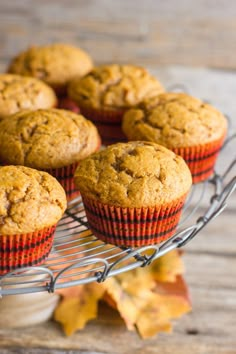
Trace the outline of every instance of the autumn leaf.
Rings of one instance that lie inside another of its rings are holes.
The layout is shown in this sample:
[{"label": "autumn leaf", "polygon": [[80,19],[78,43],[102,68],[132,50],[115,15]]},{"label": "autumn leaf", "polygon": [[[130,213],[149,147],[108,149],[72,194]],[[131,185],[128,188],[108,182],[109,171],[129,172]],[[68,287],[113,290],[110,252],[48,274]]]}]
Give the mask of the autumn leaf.
[{"label": "autumn leaf", "polygon": [[61,292],[63,299],[56,310],[55,315],[55,319],[62,324],[66,334],[69,335],[84,327],[89,320],[96,318],[98,302],[101,299],[109,305],[117,310],[127,326],[128,330],[137,330],[142,338],[147,338],[157,334],[161,331],[170,332],[172,328],[171,319],[176,318],[187,312],[191,309],[188,291],[187,287],[181,275],[183,271],[183,265],[178,251],[173,251],[153,262],[152,264],[144,268],[140,267],[128,272],[122,273],[114,277],[108,278],[105,282],[100,284],[94,283],[81,285]]},{"label": "autumn leaf", "polygon": [[174,250],[170,252],[159,258],[151,264],[150,269],[152,273],[153,278],[157,281],[164,282],[174,282],[176,278],[177,275],[182,274],[183,274],[184,270],[184,268],[182,260],[177,250]]},{"label": "autumn leaf", "polygon": [[172,328],[170,320],[181,316],[191,310],[191,306],[188,289],[184,281],[183,277],[179,275],[176,278],[175,282],[161,282],[157,283],[155,288],[150,296],[150,301],[151,302],[147,301],[146,305],[142,310],[136,323],[137,330],[142,338],[148,338],[160,332],[171,332]]},{"label": "autumn leaf", "polygon": [[[123,319],[126,325],[128,330],[134,330],[134,325],[137,318],[137,311],[133,296],[127,292],[124,291],[121,283],[117,277],[113,277],[115,278],[109,278],[103,285],[106,290],[106,295],[104,298],[107,302],[109,305],[112,301],[112,307],[118,310],[118,311],[120,315]],[[109,299],[110,297],[110,300],[106,300]]]},{"label": "autumn leaf", "polygon": [[159,293],[157,294],[167,295],[171,294],[172,295],[183,297],[190,303],[191,303],[189,292],[187,285],[182,275],[178,275],[176,278],[175,282],[156,282],[154,292]]},{"label": "autumn leaf", "polygon": [[66,297],[61,301],[54,313],[54,319],[62,324],[65,334],[69,336],[77,330],[83,329],[88,321],[97,318],[98,302],[102,297],[104,293],[104,289],[95,283],[90,283],[92,284],[81,285],[81,292],[80,296]]},{"label": "autumn leaf", "polygon": [[[138,319],[135,324],[139,333],[142,338],[148,338],[153,336],[160,332],[171,332],[172,326],[170,320],[174,318],[177,318],[186,313],[190,311],[191,307],[187,299],[183,296],[178,296],[169,294],[167,295],[162,295],[155,293],[150,293],[146,295],[146,300],[143,307],[141,307],[139,312]],[[141,299],[137,299],[138,302]]]},{"label": "autumn leaf", "polygon": [[106,288],[105,299],[108,304],[117,309],[126,324],[128,329],[132,330],[136,327],[142,338],[146,338],[154,335],[161,331],[170,332],[172,327],[170,321],[171,318],[175,318],[187,312],[191,309],[187,287],[183,279],[180,275],[183,271],[183,264],[177,251],[173,251],[154,262],[149,266],[144,268],[138,268],[132,271],[126,273],[122,273],[115,277],[109,279],[102,285]]},{"label": "autumn leaf", "polygon": [[[132,330],[136,327],[139,333],[142,338],[147,338],[156,334],[161,331],[170,332],[172,327],[170,321],[171,318],[176,318],[185,313],[191,310],[190,301],[189,303],[188,293],[183,285],[181,277],[179,275],[174,283],[161,283],[161,290],[158,294],[159,287],[157,286],[153,289],[146,289],[143,287],[132,289],[132,283],[130,282],[128,287],[123,287],[123,283],[115,277],[110,279],[106,282],[106,290],[112,301],[116,304],[115,306],[124,320],[128,329]],[[167,284],[172,284],[169,288]],[[179,289],[175,292],[175,287]]]}]

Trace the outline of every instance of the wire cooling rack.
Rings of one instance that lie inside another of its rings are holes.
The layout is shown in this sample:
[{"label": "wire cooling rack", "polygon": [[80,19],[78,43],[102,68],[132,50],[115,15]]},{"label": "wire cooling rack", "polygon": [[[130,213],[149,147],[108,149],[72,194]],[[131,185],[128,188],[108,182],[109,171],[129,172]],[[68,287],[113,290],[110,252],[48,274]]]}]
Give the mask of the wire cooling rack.
[{"label": "wire cooling rack", "polygon": [[[236,158],[220,173],[215,172],[212,178],[202,183],[193,186],[184,207],[181,220],[176,233],[168,240],[161,244],[136,248],[122,248],[106,244],[96,238],[89,229],[82,201],[80,197],[71,202],[57,228],[52,251],[46,263],[41,266],[22,268],[6,274],[0,278],[0,296],[31,293],[46,291],[51,293],[58,289],[93,282],[103,282],[108,277],[140,267],[148,266],[151,262],[172,250],[183,246],[196,236],[204,227],[225,209],[227,200],[236,188],[236,176],[232,174],[236,163]],[[220,155],[224,158],[224,150],[236,139],[236,133],[226,140]]]}]

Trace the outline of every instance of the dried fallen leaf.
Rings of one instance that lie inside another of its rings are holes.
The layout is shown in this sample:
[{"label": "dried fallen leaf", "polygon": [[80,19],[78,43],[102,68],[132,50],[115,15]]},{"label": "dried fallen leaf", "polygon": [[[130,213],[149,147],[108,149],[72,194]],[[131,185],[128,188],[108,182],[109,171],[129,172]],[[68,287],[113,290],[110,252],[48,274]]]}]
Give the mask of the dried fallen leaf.
[{"label": "dried fallen leaf", "polygon": [[169,332],[172,330],[171,319],[177,318],[191,310],[191,308],[188,291],[183,279],[181,276],[178,276],[174,283],[162,283],[158,284],[152,294],[147,295],[147,301],[145,306],[139,315],[138,321],[136,322],[136,326],[141,337],[146,338],[153,336],[160,332]]},{"label": "dried fallen leaf", "polygon": [[152,273],[153,278],[157,281],[164,282],[174,282],[175,280],[177,275],[182,274],[183,274],[184,270],[184,268],[183,263],[178,251],[176,250],[172,250],[174,251],[170,252],[159,258],[151,264],[151,268],[150,270]]},{"label": "dried fallen leaf", "polygon": [[62,324],[65,334],[69,336],[69,335],[73,334],[76,330],[83,329],[88,321],[97,318],[98,302],[102,297],[104,293],[103,287],[99,287],[97,283],[90,283],[92,284],[81,285],[82,289],[80,296],[72,297],[65,297],[60,303],[55,311],[54,315],[54,319]]},{"label": "dried fallen leaf", "polygon": [[187,287],[183,279],[180,275],[183,271],[183,265],[178,251],[174,251],[153,262],[150,266],[143,268],[137,268],[129,272],[122,273],[114,277],[107,279],[104,283],[100,284],[95,283],[82,285],[78,287],[71,288],[70,291],[61,292],[64,298],[58,307],[55,313],[55,319],[60,322],[63,326],[65,333],[69,335],[84,327],[89,320],[96,318],[98,302],[101,298],[110,306],[116,309],[124,321],[129,330],[137,329],[142,338],[147,338],[156,334],[161,331],[170,332],[172,328],[170,320],[180,316],[190,310],[190,302]]},{"label": "dried fallen leaf", "polygon": [[[124,286],[123,282],[116,277],[109,279],[104,285],[109,296],[108,304],[112,301],[112,307],[116,308],[125,322],[128,329],[132,330],[136,327],[139,333],[142,338],[147,338],[156,334],[161,331],[171,332],[171,326],[170,319],[178,317],[186,312],[190,311],[191,307],[186,289],[183,285],[182,277],[179,276],[174,283],[160,283],[161,285],[154,288],[145,289],[144,287],[132,288],[133,284],[130,280],[128,288]],[[175,288],[179,289],[176,292]],[[160,293],[157,292],[161,289]]]}]

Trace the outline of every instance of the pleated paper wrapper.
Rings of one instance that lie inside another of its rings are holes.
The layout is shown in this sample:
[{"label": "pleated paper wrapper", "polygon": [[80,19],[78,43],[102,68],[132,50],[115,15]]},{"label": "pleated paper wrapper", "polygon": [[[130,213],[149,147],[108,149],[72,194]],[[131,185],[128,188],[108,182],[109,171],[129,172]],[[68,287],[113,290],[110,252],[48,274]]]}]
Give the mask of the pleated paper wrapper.
[{"label": "pleated paper wrapper", "polygon": [[23,234],[7,235],[0,235],[0,274],[2,275],[15,269],[25,267],[38,265],[44,262],[44,261],[48,256],[51,250],[55,231],[56,225],[52,225],[54,226],[47,227],[41,230]]},{"label": "pleated paper wrapper", "polygon": [[203,181],[210,177],[213,174],[216,161],[224,141],[225,136],[223,136],[217,140],[210,143],[192,147],[176,148],[172,149],[175,153],[183,158],[187,164],[191,172],[193,180],[193,183],[198,183]]},{"label": "pleated paper wrapper", "polygon": [[90,228],[96,237],[104,242],[119,246],[128,247],[138,247],[148,245],[157,244],[171,237],[174,233],[180,218],[182,209],[186,198],[186,193],[185,195],[176,200],[171,203],[164,205],[158,205],[153,207],[131,208],[125,208],[107,205],[91,199],[82,195],[84,205],[86,214]]},{"label": "pleated paper wrapper", "polygon": [[121,127],[121,123],[123,116],[125,112],[124,110],[105,110],[93,109],[88,107],[84,107],[80,105],[80,110],[82,115],[83,115],[88,119],[92,121],[96,126],[102,139],[102,145],[109,145],[114,143],[127,141],[127,140],[123,132]]}]

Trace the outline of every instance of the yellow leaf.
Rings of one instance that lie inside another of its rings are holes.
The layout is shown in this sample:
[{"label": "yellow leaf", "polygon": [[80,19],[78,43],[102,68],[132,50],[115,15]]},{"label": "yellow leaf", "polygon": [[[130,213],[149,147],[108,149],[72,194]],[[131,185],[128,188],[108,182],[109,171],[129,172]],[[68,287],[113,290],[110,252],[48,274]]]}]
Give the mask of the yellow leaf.
[{"label": "yellow leaf", "polygon": [[152,273],[153,279],[160,282],[174,282],[176,278],[176,276],[183,273],[184,272],[184,268],[183,263],[179,254],[177,250],[173,250],[155,261],[150,265],[150,270]]},{"label": "yellow leaf", "polygon": [[[137,311],[136,306],[131,295],[123,290],[121,283],[118,278],[119,277],[115,277],[111,278],[108,278],[104,284],[103,284],[105,289],[107,293],[110,297],[112,302],[116,304],[116,307],[119,312],[120,315],[124,320],[128,329],[131,330],[135,329],[134,328],[134,324],[137,318]],[[106,300],[106,296],[104,299]]]},{"label": "yellow leaf", "polygon": [[82,287],[80,296],[70,297],[65,297],[60,303],[55,311],[54,315],[54,319],[62,324],[65,334],[69,336],[69,335],[73,334],[76,330],[83,329],[88,321],[93,319],[97,317],[97,312],[98,302],[102,297],[104,293],[103,287],[95,283],[93,284],[80,285]]},{"label": "yellow leaf", "polygon": [[148,338],[153,336],[160,332],[170,332],[172,328],[170,321],[170,319],[179,317],[181,315],[191,310],[191,308],[188,301],[184,298],[179,296],[173,295],[161,295],[154,293],[149,293],[146,298],[146,303],[141,307],[136,325],[139,333],[142,338]]},{"label": "yellow leaf", "polygon": [[[183,269],[178,252],[172,252],[167,256],[163,257],[149,266],[144,268],[138,268],[132,271],[108,279],[103,285],[106,290],[106,295],[104,299],[111,306],[116,308],[125,322],[128,329],[132,330],[135,325],[143,339],[154,335],[161,331],[170,332],[172,327],[169,319],[177,317],[189,311],[191,309],[187,288],[182,278],[179,274]],[[158,283],[157,279],[162,279]],[[168,283],[163,281],[168,279]]]},{"label": "yellow leaf", "polygon": [[[62,324],[66,334],[69,335],[84,327],[89,320],[96,318],[98,302],[102,298],[109,306],[116,308],[129,330],[137,329],[142,338],[147,338],[156,334],[161,331],[170,332],[172,327],[170,321],[172,318],[176,318],[190,310],[190,304],[187,287],[183,279],[180,275],[183,271],[183,265],[178,251],[173,251],[155,261],[149,266],[143,268],[139,267],[131,271],[122,273],[114,277],[109,278],[102,284],[93,283],[79,286],[60,291],[64,298],[59,305],[55,312],[55,319]],[[68,276],[72,281],[74,278],[73,269],[68,272]]]},{"label": "yellow leaf", "polygon": [[[151,337],[155,335],[160,332],[170,332],[172,328],[171,324],[169,321],[169,314],[167,308],[163,304],[159,295],[152,293],[146,294],[146,300],[141,307],[138,318],[136,322],[136,327],[139,333],[142,338],[146,338]],[[140,298],[136,300],[140,303]]]}]

